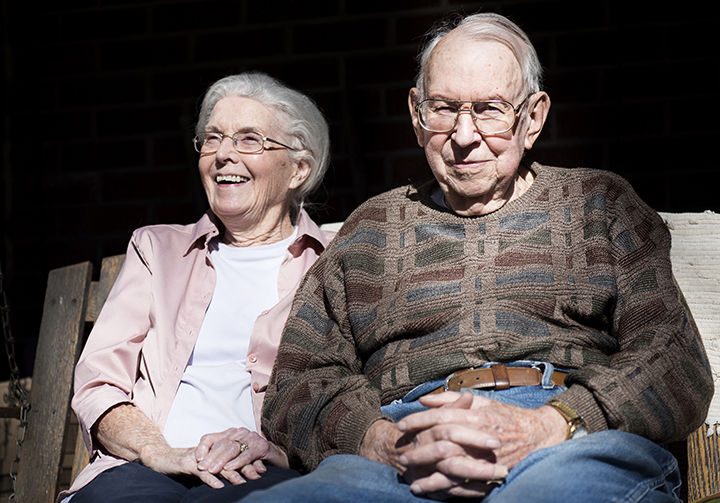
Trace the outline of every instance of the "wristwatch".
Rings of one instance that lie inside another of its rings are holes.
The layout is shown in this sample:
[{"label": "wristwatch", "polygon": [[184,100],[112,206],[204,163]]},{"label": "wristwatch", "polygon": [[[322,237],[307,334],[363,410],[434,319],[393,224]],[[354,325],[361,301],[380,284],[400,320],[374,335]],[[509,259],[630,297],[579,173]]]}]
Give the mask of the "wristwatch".
[{"label": "wristwatch", "polygon": [[574,438],[579,438],[588,435],[587,425],[581,416],[570,407],[561,401],[552,398],[546,405],[553,407],[564,417],[568,425],[568,429],[566,439],[567,440]]}]

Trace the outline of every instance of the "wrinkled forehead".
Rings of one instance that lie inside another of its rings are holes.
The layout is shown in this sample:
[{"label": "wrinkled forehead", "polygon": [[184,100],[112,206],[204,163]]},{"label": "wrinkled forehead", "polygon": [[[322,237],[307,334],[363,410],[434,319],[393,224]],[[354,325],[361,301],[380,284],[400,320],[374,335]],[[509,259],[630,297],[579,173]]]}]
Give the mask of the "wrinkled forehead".
[{"label": "wrinkled forehead", "polygon": [[279,123],[281,122],[278,117],[280,113],[275,107],[269,106],[256,99],[245,96],[230,95],[220,99],[213,108],[207,125],[209,129],[218,130],[227,133],[252,129],[262,131],[265,135],[270,135],[280,131]]},{"label": "wrinkled forehead", "polygon": [[520,64],[512,49],[507,44],[489,37],[474,37],[460,33],[451,32],[438,42],[430,55],[424,77],[424,85],[426,97],[443,97],[457,99],[486,99],[498,97],[511,101],[518,97],[523,88],[523,80]]}]

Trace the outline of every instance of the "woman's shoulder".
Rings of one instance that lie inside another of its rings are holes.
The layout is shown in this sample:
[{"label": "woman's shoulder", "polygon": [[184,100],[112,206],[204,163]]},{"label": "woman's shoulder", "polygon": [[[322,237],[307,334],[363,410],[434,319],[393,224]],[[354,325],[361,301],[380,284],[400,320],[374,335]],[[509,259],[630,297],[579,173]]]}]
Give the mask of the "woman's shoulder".
[{"label": "woman's shoulder", "polygon": [[191,224],[172,224],[162,223],[143,226],[138,228],[133,231],[131,240],[138,245],[148,244],[153,245],[161,244],[164,247],[170,248],[181,247],[186,249],[200,238],[209,234],[214,235],[218,234],[218,229],[216,225],[208,215],[204,214],[200,220]]}]

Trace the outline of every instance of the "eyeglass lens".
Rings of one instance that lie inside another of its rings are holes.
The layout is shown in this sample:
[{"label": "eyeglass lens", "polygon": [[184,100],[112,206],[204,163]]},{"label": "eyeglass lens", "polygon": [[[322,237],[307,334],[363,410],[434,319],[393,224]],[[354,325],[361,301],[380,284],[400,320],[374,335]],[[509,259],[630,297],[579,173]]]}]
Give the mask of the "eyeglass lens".
[{"label": "eyeglass lens", "polygon": [[460,112],[464,110],[470,111],[479,130],[487,134],[500,133],[507,131],[512,127],[515,121],[515,111],[510,103],[497,100],[471,102],[471,108],[465,107],[463,103],[440,100],[426,100],[421,103],[419,107],[420,122],[429,130],[439,132],[446,132],[454,129]]},{"label": "eyeglass lens", "polygon": [[[238,132],[231,136],[234,146],[237,151],[243,153],[256,153],[263,150],[264,140],[263,136],[252,131],[246,132]],[[195,139],[195,146],[198,151],[202,153],[212,153],[217,151],[226,135],[219,133],[207,132],[198,134]]]}]

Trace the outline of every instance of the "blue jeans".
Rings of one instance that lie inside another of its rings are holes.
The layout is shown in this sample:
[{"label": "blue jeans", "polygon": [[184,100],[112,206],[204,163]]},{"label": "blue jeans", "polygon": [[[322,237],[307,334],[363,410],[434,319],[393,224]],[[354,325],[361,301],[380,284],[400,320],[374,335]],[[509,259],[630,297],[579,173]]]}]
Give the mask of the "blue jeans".
[{"label": "blue jeans", "polygon": [[[534,452],[511,469],[503,484],[493,489],[482,501],[486,503],[519,502],[582,503],[634,502],[661,503],[679,502],[680,475],[676,460],[668,451],[640,436],[615,430],[594,433]],[[241,500],[247,503],[331,502],[344,503],[415,503],[435,501],[412,494],[409,486],[392,467],[355,455],[335,455],[327,458],[311,473],[256,492]],[[529,408],[541,407],[549,398],[567,389],[562,386],[553,386],[549,380],[552,370],[545,367],[545,378],[541,385],[519,387],[498,391],[470,390],[475,394],[513,405]],[[416,399],[443,384],[441,379],[418,386],[404,397],[382,408],[383,413],[397,420],[405,415],[425,409]],[[520,362],[534,367],[534,362]]]},{"label": "blue jeans", "polygon": [[298,476],[298,472],[266,464],[267,470],[259,480],[248,480],[245,484],[233,485],[222,479],[226,487],[219,489],[212,488],[193,476],[179,477],[169,477],[137,463],[125,463],[103,472],[77,492],[62,501],[64,503],[146,503],[229,503],[240,500],[253,491],[269,487],[276,483]]}]

